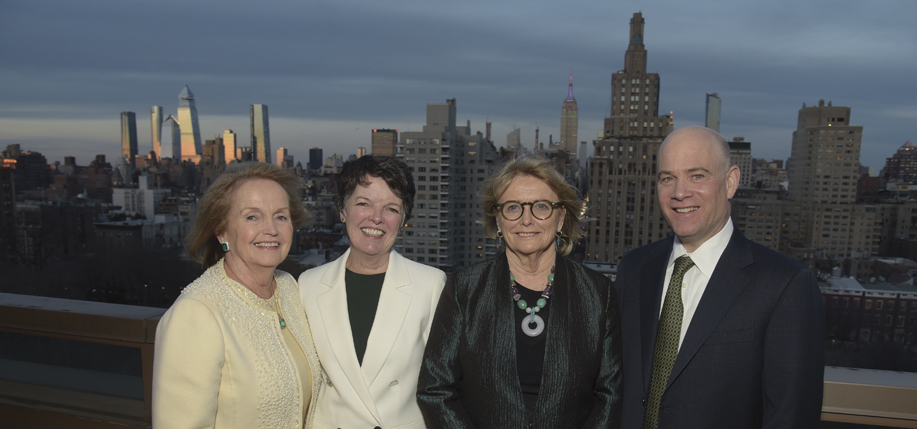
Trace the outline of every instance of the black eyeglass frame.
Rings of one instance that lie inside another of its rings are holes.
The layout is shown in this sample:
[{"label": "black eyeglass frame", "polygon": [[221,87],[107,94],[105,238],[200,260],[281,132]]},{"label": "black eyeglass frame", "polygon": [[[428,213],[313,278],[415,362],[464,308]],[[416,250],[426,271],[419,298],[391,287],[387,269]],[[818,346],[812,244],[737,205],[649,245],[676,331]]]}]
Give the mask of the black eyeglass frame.
[{"label": "black eyeglass frame", "polygon": [[[504,203],[496,204],[495,207],[506,220],[513,221],[520,219],[524,214],[525,206],[530,206],[530,212],[535,219],[542,220],[548,220],[553,214],[554,210],[559,207],[563,208],[562,202],[554,202],[542,199],[531,202],[521,202],[513,200],[505,201]],[[532,209],[535,204],[541,202],[548,203],[551,208],[551,212],[546,217],[542,218],[536,215]],[[508,217],[503,209],[505,205],[511,203],[519,204],[522,208],[518,217],[512,219]]]}]

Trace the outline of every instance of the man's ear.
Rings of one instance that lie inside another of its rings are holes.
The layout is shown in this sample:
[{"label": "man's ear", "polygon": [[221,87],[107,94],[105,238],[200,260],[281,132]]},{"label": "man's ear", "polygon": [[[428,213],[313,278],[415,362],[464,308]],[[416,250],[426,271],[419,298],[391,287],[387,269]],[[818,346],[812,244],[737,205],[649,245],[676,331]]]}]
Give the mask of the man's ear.
[{"label": "man's ear", "polygon": [[741,172],[737,166],[731,166],[726,174],[727,198],[732,199],[739,185]]}]

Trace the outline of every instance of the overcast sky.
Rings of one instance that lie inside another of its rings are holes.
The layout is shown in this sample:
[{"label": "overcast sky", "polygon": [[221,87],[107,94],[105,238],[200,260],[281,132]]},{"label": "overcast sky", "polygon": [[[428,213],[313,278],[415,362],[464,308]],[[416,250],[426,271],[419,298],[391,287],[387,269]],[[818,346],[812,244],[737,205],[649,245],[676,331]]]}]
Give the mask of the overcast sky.
[{"label": "overcast sky", "polygon": [[0,0],[0,144],[21,143],[24,149],[42,152],[52,162],[71,154],[84,166],[99,152],[114,162],[120,150],[120,111],[136,111],[140,153],[151,151],[149,106],[162,105],[166,115],[176,113],[179,93],[187,83],[195,96],[203,139],[210,139],[230,127],[248,144],[250,103],[269,105],[272,150],[284,146],[300,161],[306,161],[309,147],[322,147],[325,155],[354,153],[359,145],[369,149],[371,128],[420,131],[425,121],[425,105],[457,98],[457,120],[483,132],[485,120],[493,121],[493,142],[502,147],[514,125],[521,128],[523,144],[531,148],[537,126],[543,143],[559,137],[560,115],[571,68],[579,111],[579,140],[594,140],[610,110],[610,74],[622,69],[633,12],[643,12],[649,72],[660,73],[660,113],[674,112],[676,127],[703,123],[705,92],[717,92],[722,98],[721,133],[726,137],[743,136],[752,143],[753,157],[787,159],[799,108],[823,100],[852,108],[851,124],[864,126],[861,163],[879,168],[905,141],[914,140],[917,111],[914,73],[917,68],[917,0],[833,1],[556,1],[541,0],[507,1],[366,0],[254,2],[250,1]]}]

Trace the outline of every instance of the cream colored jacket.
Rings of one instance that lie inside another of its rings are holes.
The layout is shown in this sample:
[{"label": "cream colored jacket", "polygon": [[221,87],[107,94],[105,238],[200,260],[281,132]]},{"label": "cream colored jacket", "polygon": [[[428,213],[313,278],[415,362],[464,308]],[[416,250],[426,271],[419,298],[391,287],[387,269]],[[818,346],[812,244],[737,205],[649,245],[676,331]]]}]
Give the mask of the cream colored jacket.
[{"label": "cream colored jacket", "polygon": [[436,306],[445,282],[445,274],[440,270],[408,260],[392,250],[375,317],[361,367],[357,359],[349,319],[345,283],[345,264],[350,254],[349,250],[335,261],[304,272],[299,279],[301,293],[317,350],[327,377],[327,383],[320,394],[314,424],[314,428],[361,428],[418,429],[426,427],[416,397],[418,378],[424,350]]},{"label": "cream colored jacket", "polygon": [[221,260],[186,288],[160,321],[156,332],[152,397],[153,427],[160,429],[185,428],[309,428],[323,382],[318,358],[299,297],[298,285],[289,273],[276,270],[275,275],[283,313],[287,326],[303,350],[312,372],[312,397],[308,421],[303,423],[303,394],[299,371],[282,337],[278,316],[267,303],[245,287],[227,277]]}]

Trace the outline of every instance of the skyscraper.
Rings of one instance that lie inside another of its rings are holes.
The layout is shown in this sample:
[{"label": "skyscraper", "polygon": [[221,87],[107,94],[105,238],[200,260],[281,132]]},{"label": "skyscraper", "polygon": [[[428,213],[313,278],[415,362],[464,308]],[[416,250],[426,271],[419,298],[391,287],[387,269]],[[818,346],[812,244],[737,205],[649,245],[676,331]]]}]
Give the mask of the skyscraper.
[{"label": "skyscraper", "polygon": [[827,105],[820,99],[818,106],[804,107],[799,110],[797,130],[793,132],[791,155],[787,168],[789,183],[788,198],[798,201],[810,201],[823,204],[847,204],[855,202],[862,132],[862,126],[850,126],[851,108]]},{"label": "skyscraper", "polygon": [[162,142],[161,135],[163,119],[163,108],[160,106],[151,106],[151,126],[152,146],[152,150],[155,154],[157,158],[161,158],[161,144]]},{"label": "skyscraper", "polygon": [[178,119],[181,134],[180,155],[182,160],[190,160],[197,162],[200,158],[202,151],[202,142],[200,134],[200,129],[194,97],[187,84],[179,95]]},{"label": "skyscraper", "polygon": [[213,166],[220,165],[225,165],[225,148],[221,137],[217,137],[213,140],[206,140],[202,148],[201,163],[203,166],[204,164]]},{"label": "skyscraper", "polygon": [[705,126],[715,131],[719,132],[720,122],[721,99],[717,93],[707,93],[706,96],[705,121]]},{"label": "skyscraper", "polygon": [[563,103],[561,116],[560,140],[559,145],[560,149],[569,151],[571,155],[575,155],[577,151],[578,115],[577,104],[572,92],[573,91],[572,80],[572,71],[571,71],[567,97]]},{"label": "skyscraper", "polygon": [[270,133],[269,128],[268,106],[261,104],[253,104],[250,106],[251,140],[251,145],[253,158],[260,162],[271,163]]},{"label": "skyscraper", "polygon": [[309,157],[308,166],[309,170],[314,171],[319,171],[324,163],[323,150],[318,147],[314,147],[309,149]]},{"label": "skyscraper", "polygon": [[279,147],[276,152],[276,157],[275,161],[278,166],[283,166],[283,163],[288,153],[287,149],[284,147]]},{"label": "skyscraper", "polygon": [[16,237],[15,220],[16,208],[15,169],[14,164],[0,163],[0,257],[6,257],[10,255],[15,251]]},{"label": "skyscraper", "polygon": [[177,118],[173,115],[169,115],[161,124],[166,125],[168,122],[169,129],[169,133],[171,137],[171,143],[165,145],[161,145],[160,159],[165,158],[169,158],[177,161],[181,161],[181,127]]},{"label": "skyscraper", "polygon": [[121,112],[121,127],[122,149],[121,154],[123,159],[131,166],[135,166],[135,158],[138,153],[138,149],[136,121],[136,117],[134,112]]},{"label": "skyscraper", "polygon": [[728,142],[730,149],[730,155],[731,163],[739,167],[740,173],[740,187],[750,187],[752,184],[752,165],[751,142],[746,142],[743,137],[733,137],[732,142]]},{"label": "skyscraper", "polygon": [[507,149],[515,150],[520,146],[521,142],[521,130],[514,127],[513,131],[507,134],[507,141],[506,145]]},{"label": "skyscraper", "polygon": [[849,257],[853,251],[871,251],[876,248],[879,232],[871,230],[877,223],[875,209],[855,204],[863,126],[850,125],[851,108],[835,106],[820,100],[817,106],[808,107],[804,105],[798,112],[797,130],[793,132],[791,155],[787,167],[789,199],[803,204],[806,212],[802,233],[804,244],[815,249],[823,249],[827,257]]},{"label": "skyscraper", "polygon": [[647,73],[647,52],[643,43],[644,20],[641,13],[635,13],[630,22],[630,42],[625,55],[625,69],[612,74],[612,103],[611,116],[605,118],[604,138],[593,142],[594,154],[590,159],[588,169],[590,173],[586,229],[586,262],[615,262],[630,250],[665,237],[669,229],[656,201],[656,160],[659,147],[672,128],[671,116],[658,116],[660,79],[657,73]]},{"label": "skyscraper", "polygon": [[448,271],[483,261],[495,252],[495,241],[487,238],[479,224],[484,215],[478,196],[486,178],[495,171],[497,160],[496,147],[479,132],[472,135],[469,125],[456,126],[456,109],[455,98],[442,103],[427,104],[427,120],[422,131],[401,133],[400,150],[396,151],[413,171],[417,191],[412,219],[408,221],[397,243],[399,251],[407,258]]},{"label": "skyscraper", "polygon": [[669,133],[670,117],[658,115],[660,79],[657,73],[647,73],[647,52],[644,45],[644,20],[640,12],[634,14],[630,22],[630,42],[625,54],[625,68],[613,74],[611,78],[612,93],[611,98],[611,116],[605,118],[605,138],[613,136],[622,137],[628,136],[663,137]]},{"label": "skyscraper", "polygon": [[882,180],[887,181],[894,180],[903,183],[913,183],[917,182],[917,148],[909,140],[905,144],[898,148],[895,154],[891,157],[886,159],[885,167],[882,169],[883,175]]},{"label": "skyscraper", "polygon": [[391,129],[373,129],[371,139],[371,155],[395,155],[395,151],[398,140],[398,131]]},{"label": "skyscraper", "polygon": [[237,136],[232,129],[228,129],[224,131],[222,138],[224,147],[225,163],[228,164],[232,161],[237,159]]},{"label": "skyscraper", "polygon": [[588,160],[587,141],[581,141],[580,146],[577,157],[580,167],[584,169],[587,167]]}]

